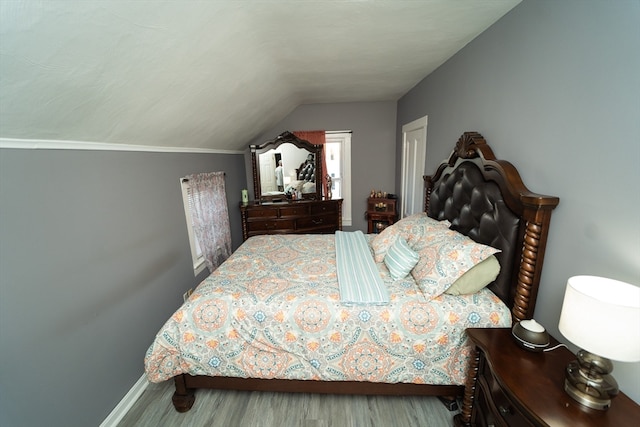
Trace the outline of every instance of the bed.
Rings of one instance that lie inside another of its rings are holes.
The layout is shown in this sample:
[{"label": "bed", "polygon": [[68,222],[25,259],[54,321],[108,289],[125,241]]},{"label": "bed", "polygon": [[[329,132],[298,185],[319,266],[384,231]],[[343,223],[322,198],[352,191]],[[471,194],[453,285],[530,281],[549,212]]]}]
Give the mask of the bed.
[{"label": "bed", "polygon": [[[338,271],[345,270],[339,255],[345,253],[341,235],[269,235],[252,237],[202,283],[190,298],[161,328],[145,357],[145,371],[150,382],[175,381],[174,406],[180,413],[191,409],[197,388],[348,394],[426,395],[457,397],[462,395],[472,351],[464,332],[468,327],[508,327],[514,321],[533,317],[552,211],[560,199],[529,192],[512,163],[497,160],[481,134],[468,131],[461,136],[448,160],[441,164],[433,175],[425,177],[425,212],[403,219],[379,235],[358,236],[379,276],[386,301],[343,301],[343,282],[337,280]],[[485,280],[489,285],[475,287],[478,275],[470,282],[473,290],[452,292],[448,280],[457,284],[472,275],[453,270],[449,280],[451,266],[460,265],[466,273],[491,260],[497,270]],[[414,252],[413,265],[398,269],[392,262],[399,250],[404,255]]]}]

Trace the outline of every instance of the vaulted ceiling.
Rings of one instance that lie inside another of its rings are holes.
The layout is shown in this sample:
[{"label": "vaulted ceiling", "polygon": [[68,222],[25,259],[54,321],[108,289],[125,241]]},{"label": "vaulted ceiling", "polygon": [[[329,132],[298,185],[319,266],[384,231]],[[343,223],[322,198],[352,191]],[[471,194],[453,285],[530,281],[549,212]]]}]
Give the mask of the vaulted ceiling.
[{"label": "vaulted ceiling", "polygon": [[240,150],[255,136],[277,123],[300,104],[396,100],[522,0],[487,0],[361,1],[265,0],[261,1],[109,0],[0,0],[0,138],[118,143],[142,145]]}]

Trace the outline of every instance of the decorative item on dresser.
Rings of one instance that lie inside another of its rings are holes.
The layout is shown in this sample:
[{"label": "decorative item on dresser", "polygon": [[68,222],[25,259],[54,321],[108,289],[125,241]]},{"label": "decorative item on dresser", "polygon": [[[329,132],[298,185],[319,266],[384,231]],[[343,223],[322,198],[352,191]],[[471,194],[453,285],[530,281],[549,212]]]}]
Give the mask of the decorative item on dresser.
[{"label": "decorative item on dresser", "polygon": [[393,224],[397,220],[396,199],[384,197],[378,192],[376,193],[372,191],[375,197],[369,197],[367,201],[367,208],[366,215],[368,223],[368,233],[379,233],[387,227]]},{"label": "decorative item on dresser", "polygon": [[243,241],[254,235],[271,234],[319,234],[332,233],[342,229],[342,199],[334,200],[298,200],[279,203],[254,201],[247,204],[241,204],[240,208],[242,220]]},{"label": "decorative item on dresser", "polygon": [[551,336],[551,347],[545,352],[528,351],[519,346],[508,328],[493,328],[489,329],[467,329],[467,335],[475,347],[469,372],[461,413],[454,417],[455,427],[486,426],[518,426],[615,427],[636,425],[640,417],[640,407],[622,392],[617,396],[615,402],[608,411],[593,410],[578,403],[564,391],[564,367],[576,357],[568,350],[561,347],[556,339]]}]

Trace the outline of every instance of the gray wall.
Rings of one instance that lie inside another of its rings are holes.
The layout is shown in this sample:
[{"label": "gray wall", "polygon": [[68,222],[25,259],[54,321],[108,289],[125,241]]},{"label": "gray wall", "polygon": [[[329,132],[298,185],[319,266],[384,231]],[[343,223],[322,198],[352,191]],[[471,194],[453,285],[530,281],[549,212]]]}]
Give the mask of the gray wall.
[{"label": "gray wall", "polygon": [[240,190],[247,184],[243,155],[153,153],[145,152],[25,150],[1,149],[0,154],[0,398],[0,426],[98,426],[143,374],[143,357],[157,331],[182,301],[182,294],[203,279],[194,277],[179,182],[180,177],[190,173],[225,170],[234,250],[242,240],[238,209]]},{"label": "gray wall", "polygon": [[[396,154],[400,155],[401,125],[428,114],[427,171],[433,170],[438,162],[447,157],[460,134],[472,130],[482,133],[498,157],[513,161],[531,190],[561,197],[559,207],[554,211],[535,317],[556,337],[563,340],[557,326],[567,277],[583,274],[604,276],[640,285],[640,192],[637,187],[640,180],[640,34],[640,3],[634,0],[617,2],[525,0],[408,93],[398,103],[397,143]],[[616,363],[614,374],[622,390],[636,401],[640,401],[640,363]]]},{"label": "gray wall", "polygon": [[[352,183],[352,227],[344,227],[345,230],[367,230],[367,224],[364,214],[366,210],[366,200],[372,188],[392,193],[395,185],[395,148],[396,102],[368,102],[364,103],[348,103],[301,105],[275,126],[252,141],[251,144],[260,144],[275,137],[284,131],[311,130],[352,130],[351,171]],[[252,181],[250,174],[247,180]],[[247,167],[249,174],[251,169]]]}]

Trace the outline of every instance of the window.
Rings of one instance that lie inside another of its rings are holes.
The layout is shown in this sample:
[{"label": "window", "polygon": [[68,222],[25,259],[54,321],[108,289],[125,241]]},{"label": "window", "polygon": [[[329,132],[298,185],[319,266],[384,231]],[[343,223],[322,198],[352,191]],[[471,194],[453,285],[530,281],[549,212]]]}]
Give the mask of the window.
[{"label": "window", "polygon": [[181,185],[184,208],[189,240],[192,257],[194,272],[196,276],[202,272],[206,267],[204,255],[200,247],[200,245],[194,232],[191,212],[193,205],[193,195],[188,180],[180,179]]},{"label": "window", "polygon": [[342,213],[344,226],[352,226],[351,200],[351,176],[350,169],[351,163],[350,159],[351,151],[351,131],[341,131],[335,132],[327,131],[325,134],[325,144],[324,148],[327,173],[332,179],[332,199],[343,199],[343,204]]}]

